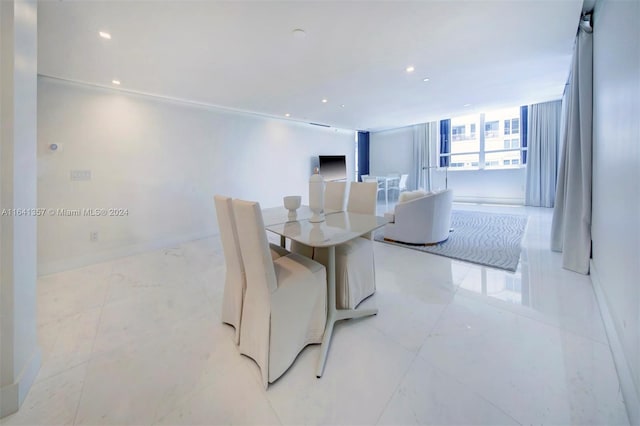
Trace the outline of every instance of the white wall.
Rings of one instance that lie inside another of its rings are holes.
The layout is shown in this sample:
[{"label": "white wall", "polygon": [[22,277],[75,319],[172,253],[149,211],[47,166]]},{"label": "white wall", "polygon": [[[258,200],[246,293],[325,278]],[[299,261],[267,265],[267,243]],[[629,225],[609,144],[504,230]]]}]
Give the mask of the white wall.
[{"label": "white wall", "polygon": [[[136,251],[206,236],[218,232],[212,197],[217,194],[259,201],[263,207],[282,205],[282,196],[299,194],[306,203],[309,177],[318,155],[347,155],[348,177],[354,173],[354,132],[313,126],[307,124],[220,111],[192,105],[81,85],[40,77],[38,88],[38,205],[42,208],[128,208],[127,217],[61,217],[44,215],[38,222],[38,250],[40,274],[77,266]],[[88,181],[70,181],[70,170],[90,170],[92,179]],[[52,142],[62,147],[55,153],[47,148]],[[98,242],[90,242],[90,232],[98,231]]]},{"label": "white wall", "polygon": [[449,188],[454,188],[454,200],[461,201],[514,204],[524,204],[525,167],[515,169],[493,170],[479,170],[453,171],[449,170],[447,175]]},{"label": "white wall", "polygon": [[[454,189],[454,201],[460,201],[517,204],[524,204],[525,168],[517,168],[519,169],[463,171],[453,171],[449,169],[446,176],[448,187]],[[410,173],[409,182],[413,182],[415,178],[413,174],[413,127],[405,127],[370,134],[370,168],[371,174]],[[432,170],[432,189],[444,188],[445,184],[445,175],[442,171]]]},{"label": "white wall", "polygon": [[384,175],[392,173],[409,173],[408,183],[414,182],[415,174],[413,171],[413,130],[411,126],[395,129],[379,132],[374,132],[370,133],[370,174],[375,175]]},{"label": "white wall", "polygon": [[29,214],[12,213],[13,209],[18,212],[27,212],[36,207],[36,117],[37,29],[37,3],[33,1],[0,1],[0,97],[1,101],[0,146],[0,207],[6,210],[0,221],[0,417],[14,413],[22,403],[34,380],[40,365],[40,353],[37,345],[36,328],[36,217]]},{"label": "white wall", "polygon": [[640,402],[638,396],[640,385],[640,144],[640,37],[640,3],[636,1],[602,1],[597,3],[594,18],[594,129],[593,166],[592,271],[595,285],[603,295],[604,310],[609,312],[613,323],[608,330],[630,418],[632,424],[640,424]]}]

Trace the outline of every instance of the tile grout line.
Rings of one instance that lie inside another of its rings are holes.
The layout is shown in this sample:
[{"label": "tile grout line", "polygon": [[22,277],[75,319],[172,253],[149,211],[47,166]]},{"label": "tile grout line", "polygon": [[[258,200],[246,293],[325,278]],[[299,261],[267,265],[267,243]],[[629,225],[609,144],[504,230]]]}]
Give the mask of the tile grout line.
[{"label": "tile grout line", "polygon": [[[601,341],[594,337],[585,335],[579,334],[574,331],[570,330],[566,327],[559,324],[553,324],[543,319],[535,318],[531,317],[519,312],[503,307],[498,306],[492,303],[487,303],[485,298],[478,298],[461,294],[461,296],[469,299],[481,301],[483,303],[505,312],[511,313],[520,317],[532,320],[544,325],[560,330],[562,332],[569,333],[575,336],[587,339],[593,342],[607,345],[607,343]],[[521,213],[527,217],[527,222],[524,234],[523,235],[523,241],[524,243],[529,236],[527,232],[530,228],[532,221],[538,220],[541,218],[535,217],[530,213],[525,210],[525,212]],[[461,287],[464,278],[457,287],[456,294]],[[522,263],[522,254],[517,265],[519,267]],[[471,269],[471,265],[470,264],[465,277],[466,277]],[[591,284],[592,293],[593,291],[593,285]],[[485,266],[481,266],[481,268],[488,268]],[[488,298],[490,296],[484,296]]]},{"label": "tile grout line", "polygon": [[375,423],[377,426],[380,422],[380,420],[386,411],[391,401],[398,391],[404,380],[407,376],[411,368],[414,364],[418,356],[419,350],[418,349],[409,363],[406,369],[398,381],[397,385],[395,386],[388,399],[385,403],[383,408],[377,418]]},{"label": "tile grout line", "polygon": [[95,344],[100,327],[105,306],[109,296],[111,288],[111,277],[113,273],[113,265],[110,265],[109,269],[108,278],[108,283],[100,310],[99,318],[97,322],[94,336],[92,342],[90,354],[88,359],[86,362],[87,365],[78,400],[72,424],[76,425],[77,421],[77,417],[79,412],[79,408],[84,394],[84,389],[87,378],[89,372],[89,368],[90,362],[93,360]]},{"label": "tile grout line", "polygon": [[[496,306],[496,304],[488,303],[483,298],[477,297],[475,293],[471,292],[471,296],[463,294],[459,295],[466,299],[476,301],[492,308],[511,314],[518,316],[518,317],[533,321],[537,323],[557,330],[561,332],[570,334],[576,337],[582,338],[601,345],[608,346],[608,343],[600,341],[593,337],[581,334],[579,334],[560,325],[550,323],[542,319],[532,317],[505,307]],[[487,298],[490,296],[482,296]]]},{"label": "tile grout line", "polygon": [[[434,322],[422,344],[416,349],[415,354],[411,361],[408,365],[406,370],[398,382],[398,383],[389,397],[375,422],[376,425],[380,424],[380,420],[386,411],[391,401],[398,391],[408,374],[410,369],[414,364],[416,360],[419,356],[420,351],[429,337],[431,333],[435,328],[440,321],[445,312],[446,312],[451,304],[450,301],[442,311]],[[453,295],[456,296],[457,288]]]},{"label": "tile grout line", "polygon": [[[429,364],[430,366],[446,376],[450,377],[462,386],[466,386],[466,384],[462,382],[456,377],[443,370],[429,360],[419,356],[420,351],[429,338],[430,335],[440,322],[445,314],[449,309],[453,301],[451,301],[438,317],[429,331],[429,333],[417,352],[415,357],[411,364],[412,366],[415,362],[415,359],[419,357],[423,361]],[[513,421],[522,426],[523,424],[508,413],[503,410],[503,409],[484,397],[474,389],[470,391],[482,400],[494,407],[506,416],[512,419]],[[455,291],[453,300],[461,287],[461,285],[458,285]],[[390,399],[382,412],[386,411]],[[382,413],[376,423],[378,425],[381,417],[382,417]],[[397,392],[397,388],[395,389],[393,396]],[[406,377],[407,372],[403,378]]]},{"label": "tile grout line", "polygon": [[469,390],[472,394],[493,407],[503,414],[511,419],[518,424],[522,426],[524,424],[503,409],[490,400],[486,398],[480,393],[474,389],[468,384],[462,381],[455,376],[442,369],[430,361],[425,359],[424,359],[430,366],[445,376],[449,377],[460,385],[464,387]]}]

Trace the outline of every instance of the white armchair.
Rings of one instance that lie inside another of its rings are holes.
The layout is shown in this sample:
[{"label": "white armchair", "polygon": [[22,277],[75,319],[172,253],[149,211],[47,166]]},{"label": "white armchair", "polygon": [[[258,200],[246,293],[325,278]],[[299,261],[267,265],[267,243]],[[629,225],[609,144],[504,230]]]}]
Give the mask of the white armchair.
[{"label": "white armchair", "polygon": [[433,193],[425,193],[421,191],[407,192],[401,194],[400,200],[396,206],[393,214],[384,215],[391,221],[384,228],[384,239],[411,244],[424,245],[434,244],[448,239],[451,222],[451,216],[453,193],[450,188],[442,191]]}]

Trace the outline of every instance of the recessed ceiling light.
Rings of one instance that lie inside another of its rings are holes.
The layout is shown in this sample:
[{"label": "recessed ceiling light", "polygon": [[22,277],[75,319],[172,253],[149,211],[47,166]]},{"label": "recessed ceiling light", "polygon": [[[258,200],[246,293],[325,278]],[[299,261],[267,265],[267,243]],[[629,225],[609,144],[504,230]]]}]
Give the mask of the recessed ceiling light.
[{"label": "recessed ceiling light", "polygon": [[426,82],[430,81],[430,78],[426,77],[428,78],[424,78],[423,81]]},{"label": "recessed ceiling light", "polygon": [[114,80],[116,79],[112,80],[112,84],[116,85],[120,85],[122,83],[118,80]]},{"label": "recessed ceiling light", "polygon": [[407,74],[408,73],[411,73],[415,71],[415,67],[413,66],[408,66],[406,69]]},{"label": "recessed ceiling light", "polygon": [[306,33],[303,29],[297,28],[291,31],[294,38],[301,39],[306,37]]},{"label": "recessed ceiling light", "polygon": [[105,39],[111,39],[111,34],[107,32],[101,31],[99,33],[100,37],[104,38]]},{"label": "recessed ceiling light", "polygon": [[463,107],[468,107],[472,105],[469,103],[465,104],[464,103]]},{"label": "recessed ceiling light", "polygon": [[345,105],[343,104],[340,105],[341,108],[345,108]]},{"label": "recessed ceiling light", "polygon": [[323,98],[321,102],[323,103],[327,103],[328,101],[326,98],[324,100]]},{"label": "recessed ceiling light", "polygon": [[290,113],[286,113],[285,116],[285,117],[289,117],[292,115]]}]

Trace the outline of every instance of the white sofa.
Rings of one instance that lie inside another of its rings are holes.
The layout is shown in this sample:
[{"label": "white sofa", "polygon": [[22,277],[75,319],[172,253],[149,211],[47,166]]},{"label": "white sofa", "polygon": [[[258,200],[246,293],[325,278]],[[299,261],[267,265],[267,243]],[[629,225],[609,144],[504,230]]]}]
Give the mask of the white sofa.
[{"label": "white sofa", "polygon": [[451,189],[441,191],[430,193],[419,191],[406,192],[402,193],[393,213],[388,213],[384,215],[390,222],[384,227],[384,239],[412,244],[434,244],[448,239],[451,222],[451,216],[453,193]]}]

